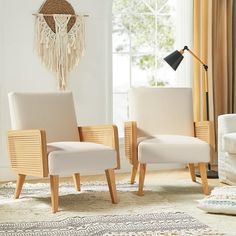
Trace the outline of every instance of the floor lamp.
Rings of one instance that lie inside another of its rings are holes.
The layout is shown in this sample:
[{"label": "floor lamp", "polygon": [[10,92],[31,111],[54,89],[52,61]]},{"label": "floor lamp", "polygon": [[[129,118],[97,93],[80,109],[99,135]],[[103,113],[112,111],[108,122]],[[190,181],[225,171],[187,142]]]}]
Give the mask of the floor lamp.
[{"label": "floor lamp", "polygon": [[[163,59],[175,70],[177,69],[184,57],[183,56],[185,50],[187,51],[196,59],[203,65],[204,69],[204,82],[205,96],[206,114],[206,120],[209,121],[209,108],[208,89],[208,66],[197,56],[186,46],[185,45],[183,49],[179,51],[177,50],[172,53]],[[207,178],[218,178],[218,172],[213,170],[211,170],[211,166],[209,162],[208,165]],[[199,172],[195,175],[200,176]]]}]

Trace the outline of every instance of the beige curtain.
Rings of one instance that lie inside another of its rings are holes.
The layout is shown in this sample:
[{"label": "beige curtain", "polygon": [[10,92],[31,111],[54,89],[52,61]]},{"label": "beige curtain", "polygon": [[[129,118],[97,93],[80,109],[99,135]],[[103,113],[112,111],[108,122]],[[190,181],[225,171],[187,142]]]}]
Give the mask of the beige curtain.
[{"label": "beige curtain", "polygon": [[233,88],[232,88],[234,92],[233,95],[234,102],[233,105],[233,113],[236,113],[236,3],[234,0],[233,5],[233,26],[232,24],[233,30],[233,46],[232,44],[233,48],[233,82],[234,80],[233,84]]},{"label": "beige curtain", "polygon": [[213,78],[214,98],[215,118],[217,123],[217,115],[235,112],[235,85],[233,71],[233,7],[233,0],[213,0],[212,3],[212,53],[211,57],[212,63],[212,74]]},{"label": "beige curtain", "polygon": [[[194,31],[193,40],[194,38],[193,49],[194,53],[206,64],[208,64],[208,1],[204,0],[194,0]],[[204,69],[202,65],[198,61],[194,60],[193,65],[193,72],[194,70],[193,77],[194,75],[193,82],[193,86],[194,108],[194,120],[197,121],[206,120],[206,109],[205,105],[204,82]],[[210,76],[209,79],[210,81]]]},{"label": "beige curtain", "polygon": [[[216,134],[217,138],[217,118],[220,114],[236,112],[236,83],[234,79],[235,77],[235,61],[233,54],[235,55],[235,46],[233,48],[233,43],[235,44],[235,37],[233,42],[233,35],[235,34],[233,22],[233,17],[235,18],[233,11],[236,5],[233,0],[194,0],[194,52],[209,66],[208,73],[208,79],[209,83],[208,87],[209,95],[209,110],[210,120],[214,121]],[[194,81],[193,85],[194,97],[194,117],[196,121],[202,120],[206,120],[206,112],[204,92],[204,85],[203,81],[204,77],[204,71],[201,65],[196,61],[194,61]],[[212,162],[216,162],[215,158]]]}]

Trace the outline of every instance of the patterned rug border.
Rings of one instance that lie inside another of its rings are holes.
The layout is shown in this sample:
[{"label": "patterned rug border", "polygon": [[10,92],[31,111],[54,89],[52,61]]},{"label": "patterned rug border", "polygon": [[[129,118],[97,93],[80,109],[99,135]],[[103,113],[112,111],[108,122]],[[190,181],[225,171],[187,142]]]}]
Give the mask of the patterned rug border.
[{"label": "patterned rug border", "polygon": [[[81,182],[81,186],[106,186],[108,185],[106,181],[102,181],[103,180],[99,181],[89,181]],[[49,179],[48,182],[30,183],[26,182],[25,184],[24,182],[24,186],[41,186],[39,185],[45,186],[50,184],[50,183]],[[0,188],[9,188],[14,187],[16,186],[16,182],[10,181],[9,182],[3,183],[0,184]],[[134,184],[130,184],[130,182],[128,181],[116,181],[116,185],[126,185],[130,187],[135,186],[136,186],[137,188],[138,184],[136,181]],[[58,184],[65,185],[73,185],[73,182],[71,181],[64,181]]]},{"label": "patterned rug border", "polygon": [[[21,194],[21,196],[37,196],[46,195],[50,196],[51,195],[50,190],[50,185],[49,181],[44,183],[24,183]],[[95,181],[91,182],[85,182],[81,183],[81,190],[79,193],[95,191],[107,192],[108,190],[108,184],[104,181]],[[14,182],[7,182],[9,183],[0,184],[0,200],[6,200],[14,197],[14,193],[16,185],[16,183]],[[63,183],[59,183],[59,186],[60,196],[65,195],[69,194],[67,193],[74,194],[78,194],[78,190],[77,192],[74,185],[72,182],[61,182]],[[138,190],[138,184],[136,183],[135,182],[132,186],[130,183],[123,181],[118,181],[116,185],[117,191],[125,192],[126,191],[134,192]],[[45,193],[42,194],[41,189],[45,190]],[[153,190],[147,188],[146,190],[151,191]],[[17,200],[22,200],[22,198],[21,198]]]},{"label": "patterned rug border", "polygon": [[[138,185],[139,184],[135,183],[131,185],[129,182],[125,181],[117,181],[116,184],[117,190],[124,191],[127,189],[128,189],[131,191],[137,191],[138,189]],[[92,188],[97,187],[104,187],[104,191],[107,191],[108,187],[108,186],[107,182],[103,181],[95,181],[91,182],[81,182],[81,187],[83,191],[83,186],[87,191],[87,188],[92,187]],[[29,189],[34,190],[32,189],[44,188],[48,187],[49,190],[50,188],[50,182],[45,182],[43,183],[24,183],[22,191]],[[14,182],[6,182],[8,183],[0,184],[0,191],[2,190],[11,189],[16,187],[16,183]],[[73,183],[69,181],[67,182],[65,182],[59,183],[59,188],[62,187],[70,187],[75,188]]]},{"label": "patterned rug border", "polygon": [[0,235],[5,236],[21,236],[25,235],[29,236],[40,235],[51,236],[60,235],[67,236],[72,235],[89,236],[107,235],[111,236],[115,235],[119,236],[124,235],[140,236],[149,235],[205,235],[222,235],[212,229],[208,226],[202,223],[193,217],[183,212],[163,212],[159,213],[139,214],[109,215],[83,216],[66,217],[65,219],[57,221],[37,221],[33,222],[5,223],[0,223]]}]

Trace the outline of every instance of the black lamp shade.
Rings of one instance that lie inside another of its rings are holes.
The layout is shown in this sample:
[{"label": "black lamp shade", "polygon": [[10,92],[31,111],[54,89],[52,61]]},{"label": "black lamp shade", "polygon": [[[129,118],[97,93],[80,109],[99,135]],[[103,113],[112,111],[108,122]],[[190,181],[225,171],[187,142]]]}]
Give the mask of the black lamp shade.
[{"label": "black lamp shade", "polygon": [[176,70],[183,59],[184,58],[182,54],[177,50],[175,51],[163,59],[175,70]]}]

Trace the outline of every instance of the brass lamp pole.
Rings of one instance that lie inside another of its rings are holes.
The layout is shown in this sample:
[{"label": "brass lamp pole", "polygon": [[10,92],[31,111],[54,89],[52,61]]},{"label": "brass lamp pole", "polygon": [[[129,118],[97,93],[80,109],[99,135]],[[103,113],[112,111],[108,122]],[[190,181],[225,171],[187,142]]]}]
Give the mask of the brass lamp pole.
[{"label": "brass lamp pole", "polygon": [[[184,58],[183,55],[186,49],[193,57],[203,65],[204,71],[204,90],[205,96],[206,114],[206,120],[209,121],[209,107],[208,88],[208,66],[195,54],[186,46],[185,45],[183,49],[179,51],[177,50],[172,53],[163,59],[175,70],[176,70],[183,59]],[[207,178],[218,178],[218,173],[215,171],[211,170],[211,166],[209,162],[208,165]],[[200,176],[200,174],[195,174],[198,176]]]},{"label": "brass lamp pole", "polygon": [[186,50],[196,59],[203,65],[204,69],[204,90],[206,98],[205,100],[206,110],[206,116],[207,116],[206,120],[209,121],[209,106],[208,89],[208,65],[207,65],[195,54],[186,46],[184,46],[184,47],[180,52],[182,55],[184,52],[184,50]]}]

